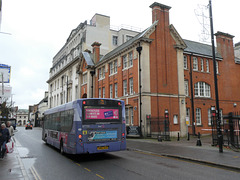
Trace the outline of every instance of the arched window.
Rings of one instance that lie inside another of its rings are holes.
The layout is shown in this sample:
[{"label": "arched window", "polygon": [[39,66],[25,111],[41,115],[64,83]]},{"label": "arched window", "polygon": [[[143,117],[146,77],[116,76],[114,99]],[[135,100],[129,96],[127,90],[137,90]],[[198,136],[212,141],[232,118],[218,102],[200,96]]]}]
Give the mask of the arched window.
[{"label": "arched window", "polygon": [[210,86],[210,85],[204,82],[198,82],[196,83],[195,83],[194,87],[194,91],[195,97],[211,97]]}]

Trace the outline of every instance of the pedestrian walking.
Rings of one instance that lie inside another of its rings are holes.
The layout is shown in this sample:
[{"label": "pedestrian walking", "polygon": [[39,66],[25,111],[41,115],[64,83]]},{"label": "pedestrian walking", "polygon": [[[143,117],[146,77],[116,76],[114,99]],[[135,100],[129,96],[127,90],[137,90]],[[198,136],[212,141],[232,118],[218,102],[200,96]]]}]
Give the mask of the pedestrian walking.
[{"label": "pedestrian walking", "polygon": [[14,134],[14,130],[13,126],[12,126],[10,121],[7,121],[7,125],[6,126],[9,131],[9,135],[12,137]]},{"label": "pedestrian walking", "polygon": [[5,154],[6,150],[6,143],[9,142],[10,138],[9,131],[6,127],[5,123],[3,123],[2,125],[1,123],[0,136],[0,146],[1,144],[0,149],[0,158],[3,158]]}]

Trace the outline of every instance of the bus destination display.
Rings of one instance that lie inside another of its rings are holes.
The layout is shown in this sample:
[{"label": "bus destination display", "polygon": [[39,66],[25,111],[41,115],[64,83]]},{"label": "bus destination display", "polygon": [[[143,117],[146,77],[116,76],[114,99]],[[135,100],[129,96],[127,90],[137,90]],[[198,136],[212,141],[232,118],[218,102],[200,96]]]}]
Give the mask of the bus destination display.
[{"label": "bus destination display", "polygon": [[89,109],[85,109],[85,119],[119,119],[119,110],[117,109],[93,109],[87,108]]}]

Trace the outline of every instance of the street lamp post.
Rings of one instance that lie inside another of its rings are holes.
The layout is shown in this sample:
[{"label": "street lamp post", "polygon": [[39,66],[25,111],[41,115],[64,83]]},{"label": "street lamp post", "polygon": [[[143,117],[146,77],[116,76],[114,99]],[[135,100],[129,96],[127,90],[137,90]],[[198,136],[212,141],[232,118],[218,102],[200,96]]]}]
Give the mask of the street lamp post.
[{"label": "street lamp post", "polygon": [[217,75],[216,70],[216,66],[215,49],[214,41],[213,26],[213,22],[212,11],[212,7],[211,0],[209,0],[209,9],[210,19],[211,35],[212,48],[213,62],[214,74],[215,90],[216,105],[217,115],[217,132],[218,138],[219,152],[222,153],[223,151],[223,139],[221,130],[221,126],[220,111],[219,105],[218,90]]},{"label": "street lamp post", "polygon": [[139,41],[138,47],[136,49],[139,54],[139,94],[140,108],[140,137],[142,137],[142,107],[141,92],[141,87],[142,89],[141,80],[141,57],[142,45],[141,47],[140,43]]}]

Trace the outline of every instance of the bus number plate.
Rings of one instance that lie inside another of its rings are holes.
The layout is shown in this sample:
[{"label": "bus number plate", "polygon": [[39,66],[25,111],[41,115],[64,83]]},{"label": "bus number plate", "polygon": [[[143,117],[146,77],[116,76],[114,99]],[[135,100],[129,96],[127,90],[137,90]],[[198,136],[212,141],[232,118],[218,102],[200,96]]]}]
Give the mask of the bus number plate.
[{"label": "bus number plate", "polygon": [[109,148],[109,146],[99,146],[98,145],[97,150],[108,150]]}]

